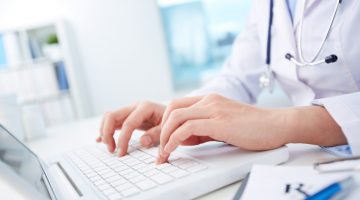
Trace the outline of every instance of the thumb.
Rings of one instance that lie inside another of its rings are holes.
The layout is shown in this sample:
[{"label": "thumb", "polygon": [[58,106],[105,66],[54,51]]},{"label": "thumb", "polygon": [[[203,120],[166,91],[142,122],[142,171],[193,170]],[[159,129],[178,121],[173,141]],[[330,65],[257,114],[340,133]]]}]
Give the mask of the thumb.
[{"label": "thumb", "polygon": [[159,144],[161,129],[161,125],[159,125],[154,127],[153,127],[145,132],[143,136],[141,136],[140,141],[142,145],[142,146],[150,148],[149,147],[155,146]]}]

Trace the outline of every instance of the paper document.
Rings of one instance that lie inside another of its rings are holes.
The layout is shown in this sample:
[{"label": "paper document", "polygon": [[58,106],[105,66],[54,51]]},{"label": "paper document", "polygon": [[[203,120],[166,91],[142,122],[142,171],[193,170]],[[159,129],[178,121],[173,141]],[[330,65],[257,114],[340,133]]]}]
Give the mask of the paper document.
[{"label": "paper document", "polygon": [[313,194],[332,183],[343,179],[352,175],[355,179],[356,184],[354,188],[347,197],[346,200],[360,200],[360,172],[332,173],[319,173],[318,171],[314,170],[312,166],[301,167],[281,166],[273,166],[255,165],[252,170],[251,174],[241,200],[266,199],[289,200],[305,199],[307,197]]}]

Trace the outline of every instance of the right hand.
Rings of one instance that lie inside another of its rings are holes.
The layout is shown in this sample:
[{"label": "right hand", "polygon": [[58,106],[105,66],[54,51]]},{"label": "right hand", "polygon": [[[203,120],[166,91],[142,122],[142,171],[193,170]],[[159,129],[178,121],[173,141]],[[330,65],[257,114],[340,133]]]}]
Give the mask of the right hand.
[{"label": "right hand", "polygon": [[115,150],[116,144],[113,136],[116,130],[122,130],[117,141],[117,146],[120,150],[119,152],[119,156],[123,156],[126,155],[129,141],[134,130],[137,129],[145,131],[144,135],[140,139],[141,144],[145,147],[150,147],[158,144],[160,136],[161,128],[161,123],[164,111],[165,111],[165,106],[163,105],[150,102],[141,102],[131,106],[125,107],[115,111],[106,113],[101,124],[100,132],[100,136],[95,140],[98,142],[102,142],[106,144],[109,150],[112,154]]}]

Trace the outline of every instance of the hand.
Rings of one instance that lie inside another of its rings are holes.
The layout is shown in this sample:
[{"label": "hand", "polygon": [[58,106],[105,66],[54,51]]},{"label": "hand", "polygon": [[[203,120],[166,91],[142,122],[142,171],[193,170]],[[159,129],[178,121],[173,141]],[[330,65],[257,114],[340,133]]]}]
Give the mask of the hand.
[{"label": "hand", "polygon": [[278,109],[276,110],[262,109],[230,100],[218,95],[210,95],[208,96],[185,98],[173,102],[167,107],[162,120],[162,128],[160,138],[160,143],[159,156],[157,162],[162,163],[166,161],[171,153],[180,145],[193,145],[212,140],[220,141],[249,150],[267,150],[277,148],[282,146],[287,143],[286,132],[282,128],[282,122],[286,121],[286,114],[285,110]]},{"label": "hand", "polygon": [[126,155],[128,147],[128,143],[134,130],[138,129],[146,131],[140,139],[141,144],[146,147],[150,147],[154,145],[158,144],[159,140],[160,132],[160,125],[165,108],[165,106],[160,104],[156,104],[151,102],[142,102],[134,105],[119,109],[119,110],[105,114],[105,115],[101,124],[100,132],[100,136],[95,140],[98,142],[102,142],[106,144],[110,152],[114,152],[115,148],[115,141],[113,136],[116,130],[122,129],[118,139],[117,146],[120,150],[119,155],[121,156]]}]

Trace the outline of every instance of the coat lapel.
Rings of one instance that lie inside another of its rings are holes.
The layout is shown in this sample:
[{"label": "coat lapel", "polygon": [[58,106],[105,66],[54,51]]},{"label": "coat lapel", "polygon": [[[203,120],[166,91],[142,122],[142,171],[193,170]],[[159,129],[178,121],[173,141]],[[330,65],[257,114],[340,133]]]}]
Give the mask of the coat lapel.
[{"label": "coat lapel", "polygon": [[[298,73],[298,68],[295,64],[285,59],[285,54],[289,53],[297,57],[296,43],[295,34],[295,30],[289,14],[287,5],[286,1],[282,0],[278,0],[276,6],[275,4],[274,13],[275,22],[274,26],[276,26],[278,37],[282,40],[277,44],[282,48],[273,49],[273,51],[277,51],[281,54],[278,61],[279,67],[274,66],[280,71],[275,72],[284,77],[286,77],[288,80],[283,79],[283,81],[288,82],[292,89],[291,93],[297,94],[299,95],[292,95],[293,101],[296,105],[302,105],[314,98],[314,94],[312,90],[307,86],[299,80]],[[302,1],[300,1],[299,4],[300,6]]]}]

